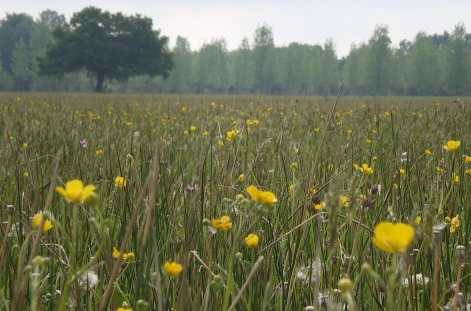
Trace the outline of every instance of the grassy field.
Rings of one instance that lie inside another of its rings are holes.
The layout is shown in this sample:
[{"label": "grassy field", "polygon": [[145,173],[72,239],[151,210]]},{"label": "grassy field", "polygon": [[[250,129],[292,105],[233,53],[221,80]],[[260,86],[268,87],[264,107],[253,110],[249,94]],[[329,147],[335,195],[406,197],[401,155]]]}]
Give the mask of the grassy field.
[{"label": "grassy field", "polygon": [[37,94],[0,94],[2,141],[0,150],[1,188],[0,310],[404,310],[465,310],[470,303],[471,175],[471,108],[453,103],[451,98],[339,98],[306,97],[294,102],[288,97],[152,96]]}]

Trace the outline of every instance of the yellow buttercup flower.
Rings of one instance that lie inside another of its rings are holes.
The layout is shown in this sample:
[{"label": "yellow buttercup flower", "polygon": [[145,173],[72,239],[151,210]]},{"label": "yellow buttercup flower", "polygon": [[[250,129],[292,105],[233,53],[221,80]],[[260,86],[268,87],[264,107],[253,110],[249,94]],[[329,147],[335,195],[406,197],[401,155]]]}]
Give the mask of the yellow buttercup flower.
[{"label": "yellow buttercup flower", "polygon": [[471,156],[467,156],[466,154],[465,158],[465,162],[469,164],[471,163]]},{"label": "yellow buttercup flower", "polygon": [[424,152],[427,156],[428,154],[428,156],[432,154],[430,150],[426,149]]},{"label": "yellow buttercup flower", "polygon": [[72,202],[81,203],[85,201],[96,188],[94,185],[88,185],[84,187],[83,181],[77,179],[73,179],[75,180],[68,181],[65,186],[65,190],[63,187],[56,187],[55,190],[65,198],[69,203]]},{"label": "yellow buttercup flower", "polygon": [[117,311],[134,311],[130,308],[126,308],[120,307],[115,310]]},{"label": "yellow buttercup flower", "polygon": [[444,149],[449,151],[453,151],[457,150],[460,144],[460,141],[449,140],[443,147]]},{"label": "yellow buttercup flower", "polygon": [[246,246],[250,248],[254,248],[257,247],[259,241],[259,237],[257,235],[253,234],[249,234],[245,239]]},{"label": "yellow buttercup flower", "polygon": [[451,219],[450,224],[450,231],[451,233],[455,232],[457,228],[458,228],[460,224],[459,215],[457,215]]},{"label": "yellow buttercup flower", "polygon": [[115,179],[115,186],[119,188],[122,188],[126,186],[126,180],[125,178],[121,176],[117,176]]},{"label": "yellow buttercup flower", "polygon": [[179,263],[166,261],[164,264],[163,268],[166,274],[170,275],[171,276],[177,276],[181,273],[182,269],[182,265],[180,264]]},{"label": "yellow buttercup flower", "polygon": [[211,225],[214,229],[218,229],[223,231],[232,229],[232,225],[231,220],[229,216],[223,216],[219,219],[214,219],[211,221]]},{"label": "yellow buttercup flower", "polygon": [[243,174],[239,175],[238,180],[238,181],[243,182],[245,178],[245,176],[246,175]]},{"label": "yellow buttercup flower", "polygon": [[323,201],[318,204],[315,204],[314,207],[315,210],[322,210],[326,207],[326,203]]},{"label": "yellow buttercup flower", "polygon": [[375,226],[374,231],[374,235],[372,238],[372,242],[379,248],[384,251],[388,253],[400,253],[405,252],[414,239],[414,228],[408,224],[402,223],[398,223],[394,224],[390,222],[382,222]]},{"label": "yellow buttercup flower", "polygon": [[339,205],[342,207],[348,207],[349,205],[347,196],[341,195],[339,198]]},{"label": "yellow buttercup flower", "polygon": [[359,169],[365,174],[372,174],[373,172],[373,168],[368,166],[368,164],[362,164],[361,168]]},{"label": "yellow buttercup flower", "polygon": [[[39,213],[40,214],[35,214],[35,215],[32,220],[32,226],[34,230],[38,230],[43,218],[43,214]],[[45,220],[44,223],[42,231],[45,232],[46,232],[52,228],[53,227],[51,221],[49,220]]]},{"label": "yellow buttercup flower", "polygon": [[277,202],[277,198],[276,198],[275,194],[269,191],[261,191],[254,186],[250,185],[246,190],[247,192],[255,202],[260,203],[265,205],[269,205],[274,203]]},{"label": "yellow buttercup flower", "polygon": [[237,130],[235,128],[234,130],[228,131],[227,134],[226,139],[227,141],[231,141],[235,138],[237,134]]}]

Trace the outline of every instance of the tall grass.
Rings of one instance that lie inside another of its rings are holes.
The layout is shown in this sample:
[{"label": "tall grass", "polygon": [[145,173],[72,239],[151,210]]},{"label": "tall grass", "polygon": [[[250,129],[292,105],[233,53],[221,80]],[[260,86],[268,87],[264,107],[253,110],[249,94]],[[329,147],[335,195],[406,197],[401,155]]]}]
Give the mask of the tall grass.
[{"label": "tall grass", "polygon": [[[1,198],[0,310],[115,310],[121,307],[136,310],[300,310],[311,307],[320,310],[438,310],[446,306],[455,310],[468,306],[471,184],[464,155],[471,155],[470,108],[454,106],[448,98],[340,98],[337,104],[334,98],[307,97],[295,102],[285,97],[155,96],[34,94],[0,94],[0,106],[2,135],[0,192]],[[415,239],[407,252],[389,255],[371,243],[374,226],[382,221],[409,223],[415,228]],[[67,202],[55,189],[73,178],[95,186],[100,199],[97,204]],[[262,207],[251,199],[246,190],[249,185],[273,192],[278,199],[274,207]],[[33,229],[31,218],[41,212],[52,221],[53,229],[43,233]],[[224,215],[231,216],[232,229],[212,233],[208,224]],[[174,278],[161,268],[167,260],[180,263],[184,270]],[[243,240],[250,232],[260,237],[257,248],[248,248]],[[457,151],[443,150],[447,140],[460,140]],[[353,288],[340,291],[338,283],[340,279],[350,279]],[[374,169],[372,174],[365,174],[353,167],[367,164]],[[113,247],[125,254],[134,253],[131,259],[113,257]],[[125,177],[125,187],[115,187],[115,176]],[[453,233],[449,220],[458,215],[460,222]],[[234,139],[226,139],[230,130],[238,131]],[[325,209],[314,209],[321,202],[325,203]],[[79,142],[84,139],[88,142],[85,149]],[[339,202],[341,196],[347,197],[347,202]]]}]

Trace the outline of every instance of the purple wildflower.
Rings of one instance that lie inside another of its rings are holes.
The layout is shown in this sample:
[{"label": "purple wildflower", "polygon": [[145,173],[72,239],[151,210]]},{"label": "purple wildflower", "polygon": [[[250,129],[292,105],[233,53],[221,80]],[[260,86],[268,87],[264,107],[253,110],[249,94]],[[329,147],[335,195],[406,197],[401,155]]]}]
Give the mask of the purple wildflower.
[{"label": "purple wildflower", "polygon": [[82,148],[87,148],[87,141],[85,139],[81,139],[83,140],[79,140],[81,141],[79,142]]},{"label": "purple wildflower", "polygon": [[192,192],[195,188],[189,185],[187,185],[186,190],[188,193]]}]

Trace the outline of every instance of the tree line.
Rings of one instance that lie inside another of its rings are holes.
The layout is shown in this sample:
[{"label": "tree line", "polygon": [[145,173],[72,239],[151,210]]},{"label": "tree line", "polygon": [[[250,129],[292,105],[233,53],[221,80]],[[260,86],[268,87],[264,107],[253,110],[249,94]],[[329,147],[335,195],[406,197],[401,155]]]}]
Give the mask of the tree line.
[{"label": "tree line", "polygon": [[[159,43],[165,45],[161,53],[151,54],[147,63],[131,62],[132,70],[119,65],[112,67],[106,66],[108,79],[99,89],[106,92],[151,93],[186,93],[255,94],[335,95],[343,82],[343,95],[412,95],[422,96],[449,95],[462,96],[471,94],[471,34],[466,33],[465,25],[459,22],[451,33],[435,34],[418,33],[412,41],[402,40],[397,47],[392,44],[387,25],[377,25],[368,41],[352,44],[348,55],[340,58],[336,55],[335,42],[330,39],[323,44],[290,43],[286,46],[276,46],[271,27],[264,24],[257,27],[251,39],[243,38],[237,50],[229,51],[224,38],[214,39],[197,50],[192,50],[187,38],[178,37],[174,46],[170,48],[166,37],[161,37]],[[54,63],[45,61],[53,46],[63,36],[83,24],[89,17],[79,21],[76,13],[69,23],[62,14],[46,9],[36,19],[24,13],[10,13],[0,21],[0,91],[38,91],[89,92],[97,89],[100,77],[85,64],[68,61],[69,71],[57,71]],[[139,25],[151,26],[153,22],[146,18],[133,17],[132,23],[119,14],[107,18],[116,23],[108,25],[115,35],[126,33],[115,28],[125,27],[139,31]],[[145,59],[137,56],[153,47],[143,41],[131,42],[134,49],[127,56],[129,60]],[[145,69],[158,65],[165,69],[157,75]],[[72,49],[63,54],[59,48],[54,55],[71,55]],[[106,59],[117,57],[110,48]],[[94,15],[99,11],[88,8]],[[79,48],[76,53],[86,53]],[[100,27],[107,23],[99,21]]]}]

